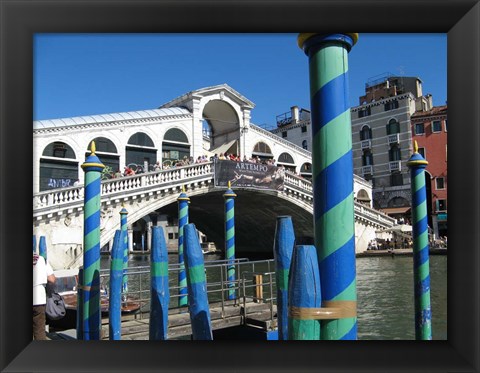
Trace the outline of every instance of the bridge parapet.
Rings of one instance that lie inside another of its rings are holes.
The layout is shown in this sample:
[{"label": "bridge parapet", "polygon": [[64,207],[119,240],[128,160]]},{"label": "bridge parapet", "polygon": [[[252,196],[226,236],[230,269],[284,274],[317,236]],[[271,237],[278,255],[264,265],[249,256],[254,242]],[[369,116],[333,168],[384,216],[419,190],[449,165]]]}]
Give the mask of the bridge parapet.
[{"label": "bridge parapet", "polygon": [[[102,181],[101,188],[101,200],[103,205],[116,198],[126,199],[148,193],[168,188],[175,188],[182,185],[193,184],[204,181],[212,182],[214,177],[214,162],[206,162],[197,164],[125,177]],[[33,219],[42,219],[43,216],[50,217],[54,215],[60,215],[64,212],[76,210],[83,210],[84,194],[83,185],[58,189],[33,194]],[[278,196],[285,199],[292,198],[298,202],[311,212],[313,207],[313,189],[310,181],[286,171],[285,176],[285,187],[283,192],[277,192]],[[355,213],[359,219],[387,228],[395,225],[395,219],[355,201]]]}]

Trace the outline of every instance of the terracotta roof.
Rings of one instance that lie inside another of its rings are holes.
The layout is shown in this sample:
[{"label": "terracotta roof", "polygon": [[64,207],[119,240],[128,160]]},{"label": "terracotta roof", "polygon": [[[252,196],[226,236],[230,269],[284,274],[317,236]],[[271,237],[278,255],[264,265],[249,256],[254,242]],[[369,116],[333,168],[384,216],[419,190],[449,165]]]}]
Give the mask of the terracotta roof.
[{"label": "terracotta roof", "polygon": [[412,118],[420,117],[424,117],[440,115],[446,115],[447,113],[447,105],[442,105],[444,106],[437,106],[428,111],[421,111],[415,112],[412,116]]}]

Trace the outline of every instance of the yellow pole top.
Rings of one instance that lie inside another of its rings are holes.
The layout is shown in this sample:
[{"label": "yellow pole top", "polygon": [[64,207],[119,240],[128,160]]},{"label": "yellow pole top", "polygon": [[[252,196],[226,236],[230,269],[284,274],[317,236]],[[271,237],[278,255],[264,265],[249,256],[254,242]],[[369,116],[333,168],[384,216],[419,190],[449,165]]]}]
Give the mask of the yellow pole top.
[{"label": "yellow pole top", "polygon": [[231,188],[231,183],[232,182],[228,181],[228,188]]},{"label": "yellow pole top", "polygon": [[90,148],[91,152],[91,155],[95,155],[96,148],[95,143],[93,140],[91,143],[91,150]]},{"label": "yellow pole top", "polygon": [[414,153],[418,153],[418,145],[416,139],[414,142]]},{"label": "yellow pole top", "polygon": [[185,193],[185,185],[182,185],[182,192]]}]

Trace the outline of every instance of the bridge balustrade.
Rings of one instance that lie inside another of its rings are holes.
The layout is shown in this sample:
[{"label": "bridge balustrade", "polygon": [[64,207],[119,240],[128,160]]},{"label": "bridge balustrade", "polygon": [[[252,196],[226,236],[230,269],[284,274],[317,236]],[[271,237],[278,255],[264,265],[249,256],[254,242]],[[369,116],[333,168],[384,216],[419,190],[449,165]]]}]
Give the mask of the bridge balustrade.
[{"label": "bridge balustrade", "polygon": [[[193,182],[213,180],[214,176],[214,162],[201,163],[164,170],[150,172],[102,181],[101,186],[101,196],[103,202],[117,196],[124,198],[164,188],[173,187]],[[42,215],[56,214],[66,209],[83,209],[84,187],[76,186],[40,192],[33,195],[33,214],[34,218],[40,219]],[[313,190],[311,181],[286,171],[285,176],[285,189],[283,193],[294,196],[291,198],[304,199],[310,206],[313,202]],[[395,225],[395,219],[355,201],[355,214],[359,217],[386,228]]]}]

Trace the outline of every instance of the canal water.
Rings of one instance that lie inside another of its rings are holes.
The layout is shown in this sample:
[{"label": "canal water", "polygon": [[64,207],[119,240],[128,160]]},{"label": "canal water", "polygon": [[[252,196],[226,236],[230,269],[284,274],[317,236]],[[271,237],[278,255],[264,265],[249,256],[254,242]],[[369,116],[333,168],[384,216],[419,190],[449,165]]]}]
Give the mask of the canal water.
[{"label": "canal water", "polygon": [[[413,258],[406,256],[386,257],[356,258],[357,270],[358,340],[415,340],[414,315],[413,272]],[[432,334],[434,340],[447,340],[447,255],[436,255],[430,257],[431,295],[432,321]],[[130,255],[128,267],[149,266],[149,255]],[[207,273],[207,281],[218,281],[221,275],[213,271]],[[102,268],[109,268],[109,257],[102,257]],[[149,281],[145,276],[142,281],[142,289],[148,289]],[[268,267],[259,265],[254,270],[268,272]],[[169,255],[170,262],[177,260],[177,255]],[[176,285],[176,276],[170,279],[171,285]],[[139,286],[134,283],[129,284],[129,288]],[[222,259],[217,257],[211,257],[205,260]],[[172,303],[176,302],[176,298]]]}]

